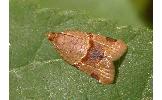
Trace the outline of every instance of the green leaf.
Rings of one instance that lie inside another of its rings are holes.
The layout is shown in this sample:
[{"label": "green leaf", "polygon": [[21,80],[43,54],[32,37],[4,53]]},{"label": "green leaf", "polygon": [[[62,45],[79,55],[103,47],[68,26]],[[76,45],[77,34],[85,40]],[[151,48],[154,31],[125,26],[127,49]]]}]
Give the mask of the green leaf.
[{"label": "green leaf", "polygon": [[[118,24],[113,20],[106,20],[101,18],[97,18],[91,17],[86,12],[78,10],[66,10],[47,8],[40,8],[37,4],[30,1],[20,0],[10,0],[10,67],[10,98],[13,100],[60,100],[65,99],[72,100],[70,99],[79,100],[142,100],[152,100],[152,30],[142,26],[122,26]],[[56,32],[64,31],[67,30],[78,30],[88,32],[92,32],[115,38],[124,40],[128,46],[128,53],[115,63],[116,67],[116,79],[114,84],[106,85],[99,84],[96,80],[85,74],[85,73],[78,70],[64,61],[63,61],[49,42],[48,43],[47,37],[44,33],[51,31]]]}]

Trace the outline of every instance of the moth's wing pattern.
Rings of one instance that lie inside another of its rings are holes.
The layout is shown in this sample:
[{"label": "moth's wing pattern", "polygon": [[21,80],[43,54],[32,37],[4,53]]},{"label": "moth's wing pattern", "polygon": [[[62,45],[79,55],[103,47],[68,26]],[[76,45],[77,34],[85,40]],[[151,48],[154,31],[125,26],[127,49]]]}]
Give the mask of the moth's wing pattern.
[{"label": "moth's wing pattern", "polygon": [[95,67],[94,73],[98,75],[97,76],[99,77],[99,82],[105,84],[109,83],[109,84],[113,82],[115,74],[115,68],[113,62],[107,58],[105,58],[101,60],[97,67],[96,69]]},{"label": "moth's wing pattern", "polygon": [[74,66],[80,70],[86,73],[97,80],[101,83],[104,84],[108,84],[112,83],[114,79],[115,69],[112,61],[111,61],[106,58],[102,59],[95,67],[93,66],[91,66],[86,64],[80,63],[75,64]]},{"label": "moth's wing pattern", "polygon": [[99,35],[94,35],[93,38],[94,41],[100,43],[102,45],[103,45],[105,52],[105,56],[109,57],[109,59],[110,57],[112,61],[114,61],[120,58],[125,52],[127,48],[127,46],[122,40],[118,40],[110,38],[111,37],[106,37]]}]

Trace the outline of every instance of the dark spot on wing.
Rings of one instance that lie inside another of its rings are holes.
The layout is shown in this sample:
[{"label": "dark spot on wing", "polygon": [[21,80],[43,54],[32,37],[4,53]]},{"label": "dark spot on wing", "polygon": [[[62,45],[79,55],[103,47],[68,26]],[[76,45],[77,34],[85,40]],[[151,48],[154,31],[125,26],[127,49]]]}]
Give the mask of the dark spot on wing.
[{"label": "dark spot on wing", "polygon": [[90,49],[88,54],[88,58],[92,60],[102,60],[100,59],[104,58],[104,52],[99,48],[94,47]]},{"label": "dark spot on wing", "polygon": [[87,53],[85,57],[83,59],[82,57],[82,62],[87,64],[93,66],[98,63],[98,62],[104,58],[104,51],[101,45],[97,43],[96,44],[93,40],[93,35],[89,35],[90,39],[89,42],[90,46],[88,50],[87,49]]}]

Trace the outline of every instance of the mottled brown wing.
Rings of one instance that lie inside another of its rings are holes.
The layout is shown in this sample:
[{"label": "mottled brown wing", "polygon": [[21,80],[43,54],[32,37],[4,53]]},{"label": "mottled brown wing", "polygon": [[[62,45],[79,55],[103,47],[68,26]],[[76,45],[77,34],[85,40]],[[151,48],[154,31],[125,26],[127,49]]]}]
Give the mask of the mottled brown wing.
[{"label": "mottled brown wing", "polygon": [[127,47],[125,43],[123,41],[114,39],[107,37],[102,36],[100,35],[96,35],[92,33],[80,32],[74,32],[66,31],[68,32],[64,32],[56,33],[51,32],[48,34],[48,38],[53,44],[62,57],[69,63],[75,66],[75,67],[91,76],[103,84],[109,84],[113,82],[115,74],[115,69],[113,64],[113,60],[114,61],[120,58],[126,51]]},{"label": "mottled brown wing", "polygon": [[88,74],[97,80],[101,83],[104,84],[108,84],[112,83],[114,79],[115,69],[112,61],[111,58],[105,56],[104,54],[105,50],[104,51],[103,46],[96,42],[91,41],[91,46],[88,50],[87,54],[79,63],[75,64],[76,67],[82,71],[86,72]]},{"label": "mottled brown wing", "polygon": [[111,61],[106,58],[102,59],[96,66],[92,66],[85,64],[81,63],[75,64],[75,68],[76,67],[80,70],[86,73],[100,82],[100,83],[105,84],[109,84],[113,82],[115,74],[115,69],[112,61]]},{"label": "mottled brown wing", "polygon": [[78,32],[75,36],[74,33],[70,33],[66,32],[68,33],[49,33],[49,39],[51,42],[55,47],[60,54],[68,63],[73,64],[76,62],[80,61],[81,58],[87,54],[87,50],[89,47],[89,43],[88,36],[86,36],[86,34],[82,36],[81,36]]}]

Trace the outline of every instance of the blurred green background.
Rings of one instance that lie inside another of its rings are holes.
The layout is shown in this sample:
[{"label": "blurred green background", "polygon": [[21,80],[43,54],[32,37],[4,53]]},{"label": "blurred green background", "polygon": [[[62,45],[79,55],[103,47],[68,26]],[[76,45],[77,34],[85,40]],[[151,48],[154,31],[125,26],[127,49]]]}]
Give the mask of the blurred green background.
[{"label": "blurred green background", "polygon": [[37,2],[40,6],[42,8],[59,8],[63,9],[84,10],[91,15],[95,17],[99,17],[104,18],[111,20],[116,20],[119,24],[124,25],[135,25],[139,24],[141,25],[145,25],[149,27],[152,27],[153,19],[153,1],[151,0],[38,0],[34,1]]}]

